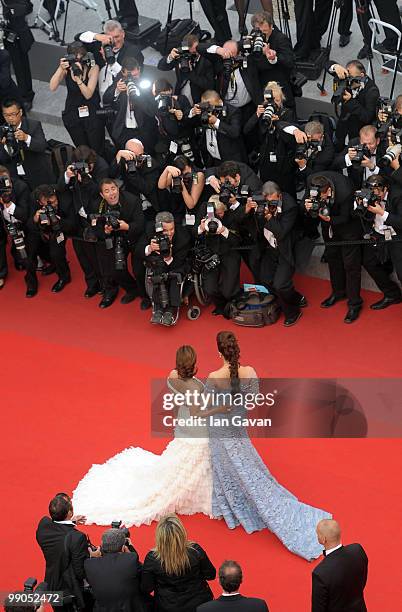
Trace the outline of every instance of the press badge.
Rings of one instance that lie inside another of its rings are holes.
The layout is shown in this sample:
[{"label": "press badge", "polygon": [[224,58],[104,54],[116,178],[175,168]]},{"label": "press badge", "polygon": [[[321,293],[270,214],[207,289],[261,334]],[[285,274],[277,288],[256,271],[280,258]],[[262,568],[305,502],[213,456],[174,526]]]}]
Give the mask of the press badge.
[{"label": "press badge", "polygon": [[25,171],[22,165],[23,164],[17,164],[17,172],[18,176],[25,176]]},{"label": "press badge", "polygon": [[269,158],[270,158],[270,162],[272,163],[276,163],[277,161],[277,157],[275,153],[270,153]]},{"label": "press badge", "polygon": [[171,141],[170,143],[169,150],[172,154],[177,154],[178,149],[178,145],[175,141]]},{"label": "press badge", "polygon": [[80,118],[84,118],[89,117],[89,110],[88,106],[82,106],[78,107],[79,116]]},{"label": "press badge", "polygon": [[195,215],[191,214],[187,214],[186,213],[185,218],[186,225],[194,226],[195,225],[195,221],[196,219]]},{"label": "press badge", "polygon": [[384,236],[386,241],[388,241],[392,240],[392,233],[391,229],[387,228],[388,229],[384,229]]},{"label": "press badge", "polygon": [[57,236],[56,240],[58,244],[59,244],[64,241],[64,235],[65,234],[61,233]]}]

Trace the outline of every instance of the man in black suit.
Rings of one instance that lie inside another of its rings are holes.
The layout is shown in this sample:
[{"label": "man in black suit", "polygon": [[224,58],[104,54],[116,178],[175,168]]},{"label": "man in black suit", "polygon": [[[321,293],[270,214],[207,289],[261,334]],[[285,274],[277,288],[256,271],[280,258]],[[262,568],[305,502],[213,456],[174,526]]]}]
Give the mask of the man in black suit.
[{"label": "man in black suit", "polygon": [[97,61],[102,67],[105,63],[100,53],[100,47],[109,44],[113,46],[115,61],[122,65],[123,58],[130,57],[134,57],[137,61],[141,69],[144,63],[144,57],[140,49],[135,45],[126,41],[125,32],[121,24],[115,20],[109,20],[104,23],[103,29],[103,33],[96,33],[91,31],[87,31],[76,35],[75,39],[84,43],[88,50],[94,53]]},{"label": "man in black suit", "polygon": [[183,69],[178,50],[174,47],[166,57],[162,57],[157,66],[159,70],[164,71],[175,70],[176,78],[176,83],[174,93],[176,95],[185,95],[192,105],[199,102],[203,92],[214,88],[214,71],[213,66],[209,59],[198,52],[199,39],[197,35],[193,34],[188,34],[183,39],[182,46],[188,46],[188,52],[192,55],[187,68]]},{"label": "man in black suit", "polygon": [[214,38],[217,43],[221,44],[225,41],[231,38],[232,35],[226,9],[226,0],[200,0],[200,3],[209,22],[214,30]]},{"label": "man in black suit", "polygon": [[72,609],[71,603],[66,603],[71,596],[75,596],[75,602],[79,608],[84,608],[83,589],[83,583],[85,575],[84,562],[91,555],[100,555],[99,551],[93,552],[89,550],[86,536],[76,529],[76,525],[72,522],[73,514],[73,509],[70,499],[62,495],[58,495],[50,501],[49,508],[50,517],[43,517],[39,522],[36,533],[36,539],[42,551],[46,562],[45,579],[49,591],[63,591],[65,596],[63,610],[67,611]]},{"label": "man in black suit", "polygon": [[367,610],[364,599],[364,589],[367,581],[368,559],[363,547],[359,544],[341,545],[341,531],[338,523],[334,520],[324,519],[317,524],[317,535],[319,543],[324,547],[324,559],[317,565],[312,574],[312,612],[366,612]]},{"label": "man in black suit", "polygon": [[127,141],[132,138],[138,138],[143,142],[146,153],[152,153],[157,139],[157,125],[153,113],[154,105],[152,96],[139,88],[140,68],[135,58],[125,57],[121,63],[122,69],[114,79],[112,84],[105,92],[103,98],[104,105],[108,105],[117,111],[112,128],[112,138],[117,148],[122,149]]},{"label": "man in black suit", "polygon": [[208,168],[205,175],[206,177],[206,186],[210,187],[211,193],[220,193],[222,184],[226,181],[233,182],[234,187],[238,188],[247,184],[251,192],[256,192],[261,190],[262,182],[260,179],[247,164],[235,161],[230,158],[230,161],[227,160],[218,166]]},{"label": "man in black suit", "polygon": [[[199,143],[205,167],[216,165],[228,159],[240,161],[245,161],[246,153],[242,137],[242,122],[241,111],[235,107],[228,104],[225,106],[217,91],[210,90],[203,93],[200,104],[196,104],[189,113],[191,127],[200,133]],[[203,108],[209,106],[209,110]]]},{"label": "man in black suit", "polygon": [[[298,168],[296,174],[296,179],[298,184],[299,190],[301,186],[305,187],[305,183],[307,179],[311,174],[331,169],[335,154],[334,145],[329,135],[325,133],[323,124],[314,120],[308,122],[304,127],[304,132],[307,136],[307,141],[296,148],[295,161]],[[299,131],[297,127],[293,134],[297,141],[296,135]],[[303,149],[303,152],[298,152]]]},{"label": "man in black suit", "polygon": [[[346,148],[334,158],[332,170],[342,170],[347,167],[347,172],[354,185],[355,189],[361,189],[365,182],[370,176],[378,174],[380,170],[378,165],[386,150],[385,143],[381,142],[377,135],[377,128],[371,124],[360,128],[359,137],[350,140]],[[364,146],[366,150],[360,162],[355,160],[358,155],[357,148],[360,145]]]},{"label": "man in black suit", "polygon": [[265,88],[268,81],[275,81],[281,86],[286,98],[286,105],[294,107],[294,97],[290,81],[290,75],[295,66],[294,56],[290,40],[274,25],[272,14],[266,11],[254,14],[251,21],[253,28],[260,30],[265,38],[264,48],[262,56],[254,61],[255,62],[259,75],[261,89]]},{"label": "man in black suit", "polygon": [[219,569],[219,581],[223,591],[222,595],[218,599],[203,604],[197,607],[197,612],[217,612],[221,611],[236,612],[269,612],[267,604],[264,600],[257,598],[244,596],[239,593],[239,589],[243,579],[242,570],[240,566],[237,562],[229,560],[224,562]]},{"label": "man in black suit", "polygon": [[23,116],[22,103],[12,99],[2,101],[2,113],[5,121],[14,132],[15,143],[13,147],[3,136],[0,146],[0,163],[9,169],[12,178],[20,177],[25,180],[32,190],[40,184],[52,182],[54,178],[52,174],[48,157],[45,152],[47,148],[47,143],[40,122]]},{"label": "man in black suit", "polygon": [[305,60],[310,56],[310,52],[320,48],[321,38],[327,30],[329,24],[333,2],[330,0],[315,0],[315,4],[312,0],[295,0],[294,4],[297,29],[297,42],[294,48],[297,60]]},{"label": "man in black suit", "polygon": [[326,68],[330,74],[342,80],[348,78],[352,79],[351,86],[347,87],[338,101],[340,105],[340,110],[338,122],[336,128],[336,145],[337,151],[341,151],[344,146],[346,137],[350,139],[358,137],[360,128],[371,123],[375,120],[378,98],[380,95],[379,89],[372,79],[368,77],[364,65],[358,60],[352,60],[344,67],[332,61],[328,62]]},{"label": "man in black suit", "polygon": [[321,308],[329,308],[339,301],[348,298],[348,309],[344,322],[349,324],[354,322],[359,316],[362,306],[362,299],[360,294],[361,282],[361,249],[359,244],[331,245],[331,242],[358,241],[362,239],[362,229],[359,219],[353,217],[354,190],[350,179],[333,171],[327,171],[322,173],[308,176],[306,193],[302,203],[302,209],[304,213],[304,227],[305,235],[314,238],[318,237],[317,225],[321,224],[323,238],[326,243],[326,258],[328,263],[332,292],[330,296],[321,303]]},{"label": "man in black suit", "polygon": [[12,97],[14,99],[19,99],[22,103],[22,98],[18,89],[16,85],[11,76],[11,62],[10,55],[8,51],[4,49],[0,49],[0,104],[4,99]]},{"label": "man in black suit", "polygon": [[109,529],[103,533],[101,545],[101,557],[86,558],[84,565],[85,574],[92,591],[95,601],[94,611],[99,612],[142,612],[144,609],[139,587],[139,578],[142,565],[139,560],[138,554],[132,545],[130,540],[126,538],[124,531],[120,529]]},{"label": "man in black suit", "polygon": [[[148,269],[152,269],[152,276],[160,278],[165,274],[169,274],[168,278],[163,281],[168,293],[168,304],[163,304],[161,299],[160,284],[152,282],[151,292],[152,290],[153,311],[150,323],[168,326],[174,325],[177,312],[181,302],[180,289],[180,283],[188,269],[188,260],[191,243],[191,238],[186,228],[175,224],[173,215],[169,212],[163,211],[156,215],[154,227],[149,227],[146,234],[138,245],[135,258],[145,263]],[[170,249],[168,253],[161,253],[159,243],[155,238],[155,231],[158,231],[158,236],[163,233],[170,243]]]}]

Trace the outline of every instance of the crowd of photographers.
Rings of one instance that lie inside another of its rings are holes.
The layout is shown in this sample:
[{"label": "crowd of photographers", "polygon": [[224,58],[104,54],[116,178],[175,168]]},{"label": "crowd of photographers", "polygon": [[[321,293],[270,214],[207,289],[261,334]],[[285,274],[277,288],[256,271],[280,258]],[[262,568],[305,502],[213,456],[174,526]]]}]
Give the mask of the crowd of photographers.
[{"label": "crowd of photographers", "polygon": [[272,15],[263,11],[252,16],[252,31],[239,41],[229,40],[220,46],[188,34],[179,46],[160,59],[159,70],[175,73],[175,85],[161,77],[149,87],[141,80],[143,54],[125,39],[125,33],[118,21],[106,21],[103,33],[85,32],[78,34],[49,82],[52,92],[65,80],[67,94],[62,119],[75,147],[54,153],[57,164],[49,165],[41,123],[25,117],[19,100],[3,99],[0,153],[0,287],[4,286],[7,273],[6,243],[9,238],[16,268],[25,270],[26,296],[32,298],[38,292],[38,272],[58,275],[51,291],[60,292],[72,278],[65,248],[70,238],[86,282],[85,298],[100,296],[100,308],[112,306],[121,287],[125,292],[121,300],[125,305],[139,296],[142,310],[152,307],[152,324],[174,325],[190,273],[195,276],[205,298],[214,302],[214,314],[227,316],[227,306],[240,291],[240,267],[244,261],[256,282],[276,295],[287,327],[297,323],[308,300],[293,285],[294,272],[305,268],[318,239],[326,243],[323,259],[328,265],[332,292],[320,305],[326,309],[340,300],[347,300],[346,324],[357,320],[362,308],[361,271],[364,266],[384,296],[370,307],[379,310],[402,301],[400,285],[392,279],[392,271],[402,281],[402,172],[400,168],[402,139],[402,95],[394,101],[382,98],[361,62],[353,59],[345,67],[329,60],[327,70],[334,78],[336,118],[316,114],[305,121],[296,117],[295,96],[300,95],[290,40],[274,25]]}]

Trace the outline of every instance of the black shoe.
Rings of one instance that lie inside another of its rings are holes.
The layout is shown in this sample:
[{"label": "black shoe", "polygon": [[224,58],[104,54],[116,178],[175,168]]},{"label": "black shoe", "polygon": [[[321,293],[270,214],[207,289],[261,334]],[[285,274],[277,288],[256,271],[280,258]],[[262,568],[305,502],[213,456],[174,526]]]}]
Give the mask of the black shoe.
[{"label": "black shoe", "polygon": [[344,34],[340,35],[339,42],[339,47],[344,47],[348,45],[350,41],[351,36],[350,32],[349,34]]},{"label": "black shoe", "polygon": [[369,306],[373,310],[379,310],[384,309],[394,304],[400,304],[402,301],[402,297],[392,298],[384,297],[383,299],[374,303]]},{"label": "black shoe", "polygon": [[161,321],[161,324],[165,326],[171,326],[175,324],[175,315],[170,311],[168,310],[163,313]]},{"label": "black shoe", "polygon": [[144,311],[149,309],[150,307],[151,309],[152,304],[149,298],[144,298],[141,300],[140,309]]},{"label": "black shoe", "polygon": [[107,308],[111,306],[115,300],[117,296],[117,293],[116,293],[109,295],[105,295],[99,304],[99,307],[103,309]]},{"label": "black shoe", "polygon": [[130,292],[132,293],[126,292],[126,294],[122,296],[121,301],[120,299],[121,304],[126,304],[130,303],[136,299],[137,295],[137,293],[135,292]]},{"label": "black shoe", "polygon": [[297,322],[302,316],[302,311],[299,311],[298,313],[291,317],[286,318],[284,322],[284,326],[288,327],[292,326],[297,323]]},{"label": "black shoe", "polygon": [[394,49],[388,49],[385,45],[384,43],[379,43],[374,45],[374,49],[384,55],[396,55],[396,50]]},{"label": "black shoe", "polygon": [[221,307],[216,307],[212,312],[212,314],[216,316],[220,315],[224,315],[224,309]]},{"label": "black shoe", "polygon": [[358,319],[362,306],[353,306],[349,307],[346,315],[344,319],[344,322],[349,324],[354,322],[354,321]]},{"label": "black shoe", "polygon": [[52,264],[51,264],[43,268],[42,269],[42,275],[45,276],[53,274],[56,270],[55,266]]},{"label": "black shoe", "polygon": [[65,287],[65,286],[71,282],[71,279],[59,279],[53,286],[51,290],[52,292],[57,293],[61,292]]},{"label": "black shoe", "polygon": [[100,290],[99,286],[95,286],[93,287],[88,287],[85,292],[84,295],[85,298],[91,298],[98,294]]},{"label": "black shoe", "polygon": [[364,45],[360,50],[358,53],[357,57],[360,61],[360,59],[364,59],[368,57],[368,54],[369,50],[368,45],[364,44]]},{"label": "black shoe", "polygon": [[29,298],[33,298],[37,293],[37,289],[27,289],[26,293],[26,297]]},{"label": "black shoe", "polygon": [[163,314],[165,314],[161,311],[157,310],[155,310],[152,315],[150,322],[154,324],[161,324],[162,322]]},{"label": "black shoe", "polygon": [[18,262],[14,262],[15,269],[18,271],[21,271],[25,269],[24,265],[23,264]]},{"label": "black shoe", "polygon": [[339,301],[346,299],[346,296],[336,296],[335,294],[331,294],[328,298],[321,302],[321,307],[323,308],[327,308],[331,307]]},{"label": "black shoe", "polygon": [[299,305],[300,308],[304,308],[308,306],[308,302],[304,295],[302,296],[300,300]]}]

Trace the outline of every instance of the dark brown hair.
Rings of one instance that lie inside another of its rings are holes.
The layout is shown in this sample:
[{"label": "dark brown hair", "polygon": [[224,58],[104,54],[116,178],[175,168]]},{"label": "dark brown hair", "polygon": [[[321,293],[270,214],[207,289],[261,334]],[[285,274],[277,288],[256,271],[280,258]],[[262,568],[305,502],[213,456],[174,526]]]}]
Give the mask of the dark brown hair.
[{"label": "dark brown hair", "polygon": [[184,379],[192,378],[196,373],[197,369],[196,364],[197,356],[195,351],[193,347],[189,345],[183,345],[177,349],[176,356],[176,369],[178,373],[179,378]]},{"label": "dark brown hair", "polygon": [[217,334],[217,346],[219,351],[229,364],[230,375],[232,390],[239,390],[239,373],[238,375],[240,352],[240,348],[238,344],[236,336],[231,332],[227,331],[222,331]]}]

